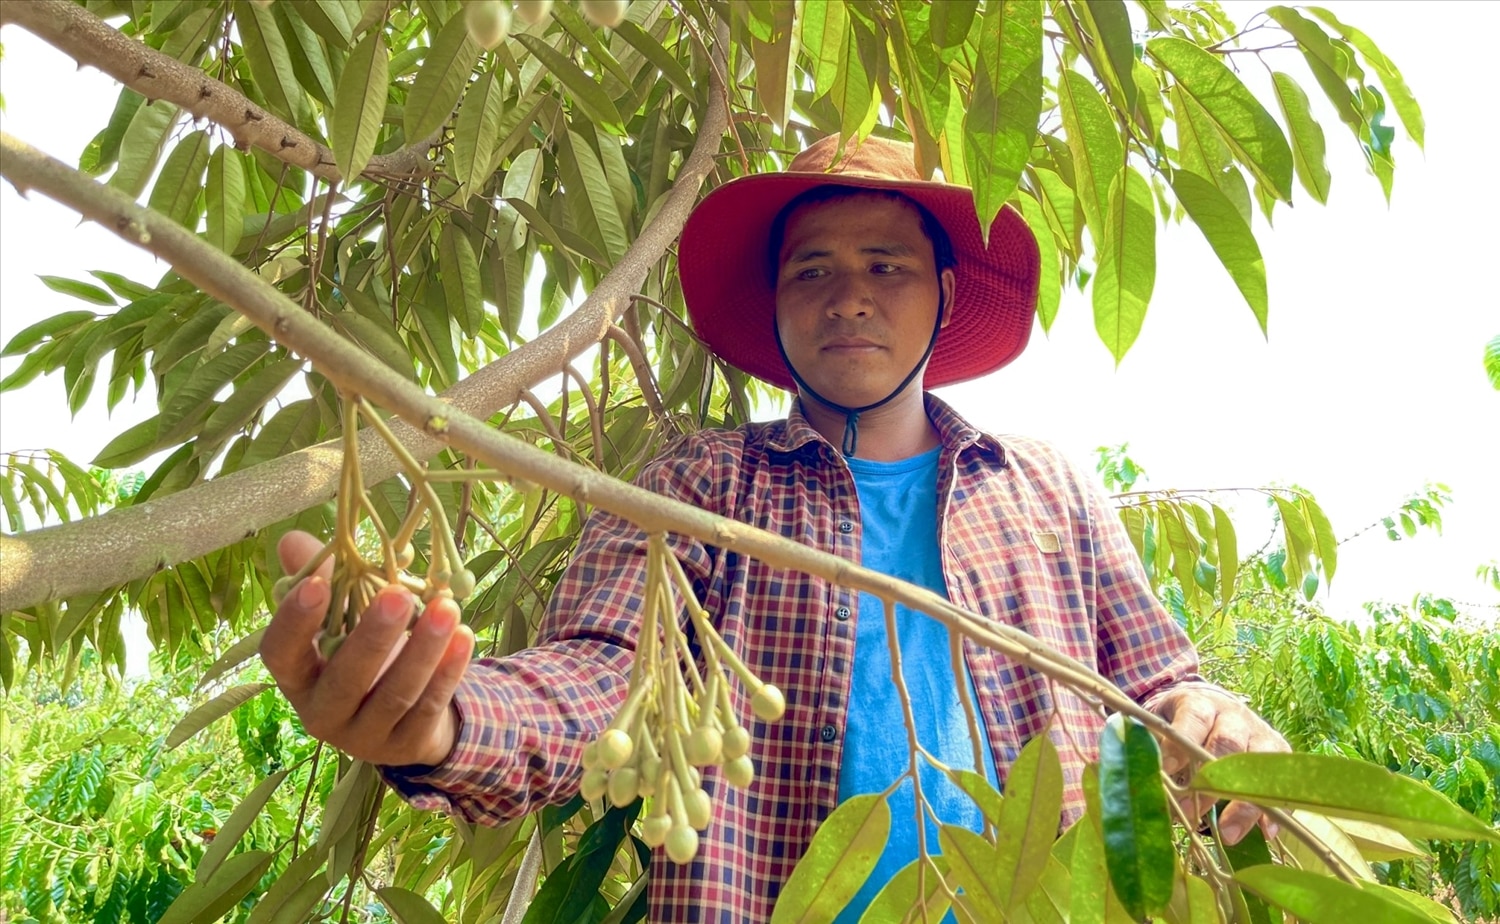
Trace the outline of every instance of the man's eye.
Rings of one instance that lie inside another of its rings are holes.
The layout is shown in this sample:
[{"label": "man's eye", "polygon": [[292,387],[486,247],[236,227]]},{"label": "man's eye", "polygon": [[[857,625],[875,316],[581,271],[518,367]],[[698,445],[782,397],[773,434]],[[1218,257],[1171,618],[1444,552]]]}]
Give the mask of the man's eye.
[{"label": "man's eye", "polygon": [[872,268],[872,272],[884,275],[898,272],[900,268],[898,265],[890,263],[877,263]]},{"label": "man's eye", "polygon": [[807,268],[797,272],[796,278],[803,280],[809,280],[817,278],[823,275],[823,271],[819,268]]}]

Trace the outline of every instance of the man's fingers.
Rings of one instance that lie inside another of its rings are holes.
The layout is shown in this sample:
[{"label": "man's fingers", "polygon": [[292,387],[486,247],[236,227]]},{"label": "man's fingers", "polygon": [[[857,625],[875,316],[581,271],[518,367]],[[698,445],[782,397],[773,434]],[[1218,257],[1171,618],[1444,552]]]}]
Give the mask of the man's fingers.
[{"label": "man's fingers", "polygon": [[417,750],[419,741],[432,749],[411,762],[435,766],[445,761],[457,743],[458,723],[452,706],[456,689],[468,666],[474,647],[474,637],[470,627],[459,625],[451,635],[426,687],[415,704],[398,723],[392,734],[392,741],[409,743]]},{"label": "man's fingers", "polygon": [[[413,608],[413,597],[403,588],[388,587],[379,593],[323,670],[302,718],[309,731],[320,738],[318,729],[341,730],[360,708],[384,666],[392,648],[401,643]],[[342,741],[331,742],[344,747]]]},{"label": "man's fingers", "polygon": [[390,735],[392,730],[420,700],[446,650],[459,622],[459,609],[451,599],[441,598],[432,603],[416,623],[401,650],[378,678],[356,715],[350,730],[352,736],[369,740],[380,740]]},{"label": "man's fingers", "polygon": [[1261,809],[1249,803],[1240,801],[1231,801],[1219,816],[1219,831],[1225,843],[1232,845],[1237,844],[1261,818]]},{"label": "man's fingers", "polygon": [[[315,555],[323,548],[324,543],[314,536],[304,531],[294,530],[283,535],[277,546],[278,556],[285,574],[294,575]],[[326,580],[331,577],[333,565],[332,556],[328,557],[315,572]]]},{"label": "man's fingers", "polygon": [[262,660],[290,702],[300,710],[300,703],[317,682],[322,664],[312,640],[322,627],[328,604],[330,589],[326,579],[316,575],[301,582],[280,604],[267,627],[260,648]]},{"label": "man's fingers", "polygon": [[[1207,741],[1213,729],[1215,717],[1217,713],[1213,703],[1204,697],[1194,696],[1184,696],[1178,700],[1169,717],[1174,730],[1190,741],[1201,746]],[[1164,744],[1162,761],[1164,772],[1174,774],[1190,764],[1190,756],[1175,742],[1169,739]]]}]

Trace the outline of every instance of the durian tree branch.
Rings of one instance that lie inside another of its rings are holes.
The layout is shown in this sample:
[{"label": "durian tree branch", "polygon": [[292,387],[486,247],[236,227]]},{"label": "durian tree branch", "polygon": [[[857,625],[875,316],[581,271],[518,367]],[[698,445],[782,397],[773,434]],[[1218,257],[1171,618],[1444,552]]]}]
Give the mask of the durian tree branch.
[{"label": "durian tree branch", "polygon": [[[331,440],[173,494],[84,520],[0,538],[0,612],[11,612],[43,602],[103,590],[214,551],[331,498],[337,491],[342,458],[338,440]],[[717,88],[722,67],[716,67],[696,140],[660,210],[574,313],[537,337],[457,383],[435,401],[481,420],[519,401],[525,390],[562,373],[570,361],[604,338],[684,226],[728,125],[728,110]],[[217,290],[229,293],[225,304],[239,305],[238,287],[266,288],[263,280],[212,248],[185,246],[168,255],[158,248],[185,233],[167,219],[132,203],[127,210],[115,196],[106,205],[99,184],[72,185],[74,201],[10,172],[10,150],[24,158],[25,145],[7,139],[1,172],[20,190],[38,188],[173,263],[190,280],[212,275]],[[399,462],[380,438],[364,433],[359,446],[366,483],[375,484],[398,473]],[[445,443],[408,426],[398,425],[395,432],[416,458],[427,459],[442,451]],[[44,172],[81,175],[54,161]],[[359,352],[357,362],[368,366],[368,356]]]},{"label": "durian tree branch", "polygon": [[[625,518],[651,533],[678,533],[784,568],[817,576],[836,585],[870,593],[929,615],[948,628],[1118,712],[1132,716],[1201,763],[1214,759],[1206,749],[1133,700],[1105,676],[1013,627],[976,616],[930,590],[864,568],[826,552],[646,490],[550,454],[459,411],[439,397],[430,395],[334,332],[246,268],[180,226],[140,206],[125,195],[0,132],[0,172],[20,189],[36,189],[169,261],[179,273],[236,310],[279,341],[307,358],[343,391],[359,395],[392,412],[436,440],[457,449],[514,479],[522,479]],[[1317,851],[1341,877],[1353,882],[1353,876],[1333,853],[1285,811],[1265,809],[1269,817]]]},{"label": "durian tree branch", "polygon": [[[229,85],[122,33],[71,0],[29,0],[0,3],[0,24],[15,23],[86,66],[94,67],[150,100],[164,100],[191,114],[194,119],[207,119],[229,132],[238,147],[257,147],[284,162],[328,180],[341,179],[332,150]],[[438,135],[415,141],[396,151],[372,157],[362,174],[373,176],[409,175],[429,169],[428,154],[436,140]]]}]

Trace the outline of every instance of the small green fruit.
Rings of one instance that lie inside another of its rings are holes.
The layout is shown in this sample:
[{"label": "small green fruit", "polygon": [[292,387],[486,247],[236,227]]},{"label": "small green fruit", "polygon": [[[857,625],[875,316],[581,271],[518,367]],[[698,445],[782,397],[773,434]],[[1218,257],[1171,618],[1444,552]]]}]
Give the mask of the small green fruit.
[{"label": "small green fruit", "polygon": [[698,829],[706,829],[712,819],[713,809],[711,799],[703,789],[695,789],[685,794],[684,803],[689,824]]},{"label": "small green fruit", "polygon": [[672,819],[666,815],[654,815],[647,818],[642,824],[642,840],[653,849],[662,846],[666,841],[673,828]]},{"label": "small green fruit", "polygon": [[718,762],[722,750],[722,735],[712,726],[697,726],[689,735],[685,744],[685,756],[692,765],[700,767]]},{"label": "small green fruit", "polygon": [[634,749],[633,743],[628,734],[618,729],[608,729],[598,740],[598,755],[602,766],[609,770],[615,770],[623,766],[629,761]]},{"label": "small green fruit", "polygon": [[754,770],[753,763],[748,755],[741,755],[724,763],[723,770],[725,779],[732,785],[740,789],[747,789],[754,780]]},{"label": "small green fruit", "polygon": [[628,5],[627,0],[581,0],[580,5],[585,18],[593,25],[605,28],[613,28],[619,25],[625,18]]},{"label": "small green fruit", "polygon": [[486,50],[491,50],[505,40],[510,26],[511,12],[509,4],[498,0],[475,0],[465,4],[465,24],[471,37],[478,45]]},{"label": "small green fruit", "polygon": [[763,684],[753,695],[751,705],[754,714],[764,721],[774,721],[782,717],[785,711],[785,697],[778,688],[770,684]]},{"label": "small green fruit", "polygon": [[666,851],[669,858],[676,863],[683,864],[690,862],[696,855],[699,842],[698,833],[688,824],[677,824],[672,827],[665,840]]},{"label": "small green fruit", "polygon": [[274,604],[279,607],[287,596],[292,592],[297,583],[292,576],[288,575],[279,579],[273,584],[272,593],[272,599]]},{"label": "small green fruit", "polygon": [[395,552],[395,563],[398,569],[404,570],[410,567],[413,563],[415,559],[415,550],[412,543],[408,542]]},{"label": "small green fruit", "polygon": [[584,773],[579,790],[585,799],[592,802],[604,796],[608,787],[608,775],[603,769],[595,768]]},{"label": "small green fruit", "polygon": [[462,600],[472,593],[476,584],[475,576],[469,569],[465,568],[455,573],[449,583],[449,587],[455,599]]},{"label": "small green fruit", "polygon": [[750,746],[750,737],[748,731],[740,726],[736,725],[724,733],[722,749],[724,757],[729,760],[733,760],[747,754]]},{"label": "small green fruit", "polygon": [[515,7],[515,13],[521,20],[529,25],[535,25],[543,21],[550,15],[554,0],[516,0]]},{"label": "small green fruit", "polygon": [[610,773],[608,785],[608,794],[610,802],[615,808],[623,808],[631,804],[637,798],[639,777],[637,771],[631,767],[623,767]]}]

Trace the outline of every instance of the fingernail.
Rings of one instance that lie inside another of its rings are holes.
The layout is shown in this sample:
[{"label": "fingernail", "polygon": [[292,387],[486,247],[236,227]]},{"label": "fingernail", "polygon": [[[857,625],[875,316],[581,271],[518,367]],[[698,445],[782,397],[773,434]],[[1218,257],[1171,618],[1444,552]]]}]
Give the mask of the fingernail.
[{"label": "fingernail", "polygon": [[1266,827],[1266,840],[1274,840],[1279,834],[1279,825],[1273,822],[1269,822]]},{"label": "fingernail", "polygon": [[403,622],[407,619],[410,608],[410,596],[403,591],[386,591],[379,594],[376,599],[375,609],[379,619],[389,622]]},{"label": "fingernail", "polygon": [[1220,833],[1225,843],[1231,845],[1237,844],[1244,836],[1246,832],[1239,824],[1235,823],[1220,824]]},{"label": "fingernail", "polygon": [[326,606],[328,589],[326,581],[319,577],[313,576],[302,581],[297,592],[297,601],[300,607],[311,610]]},{"label": "fingernail", "polygon": [[445,605],[434,605],[429,607],[423,616],[422,623],[426,630],[435,635],[447,635],[453,631],[456,620],[451,608]]}]

